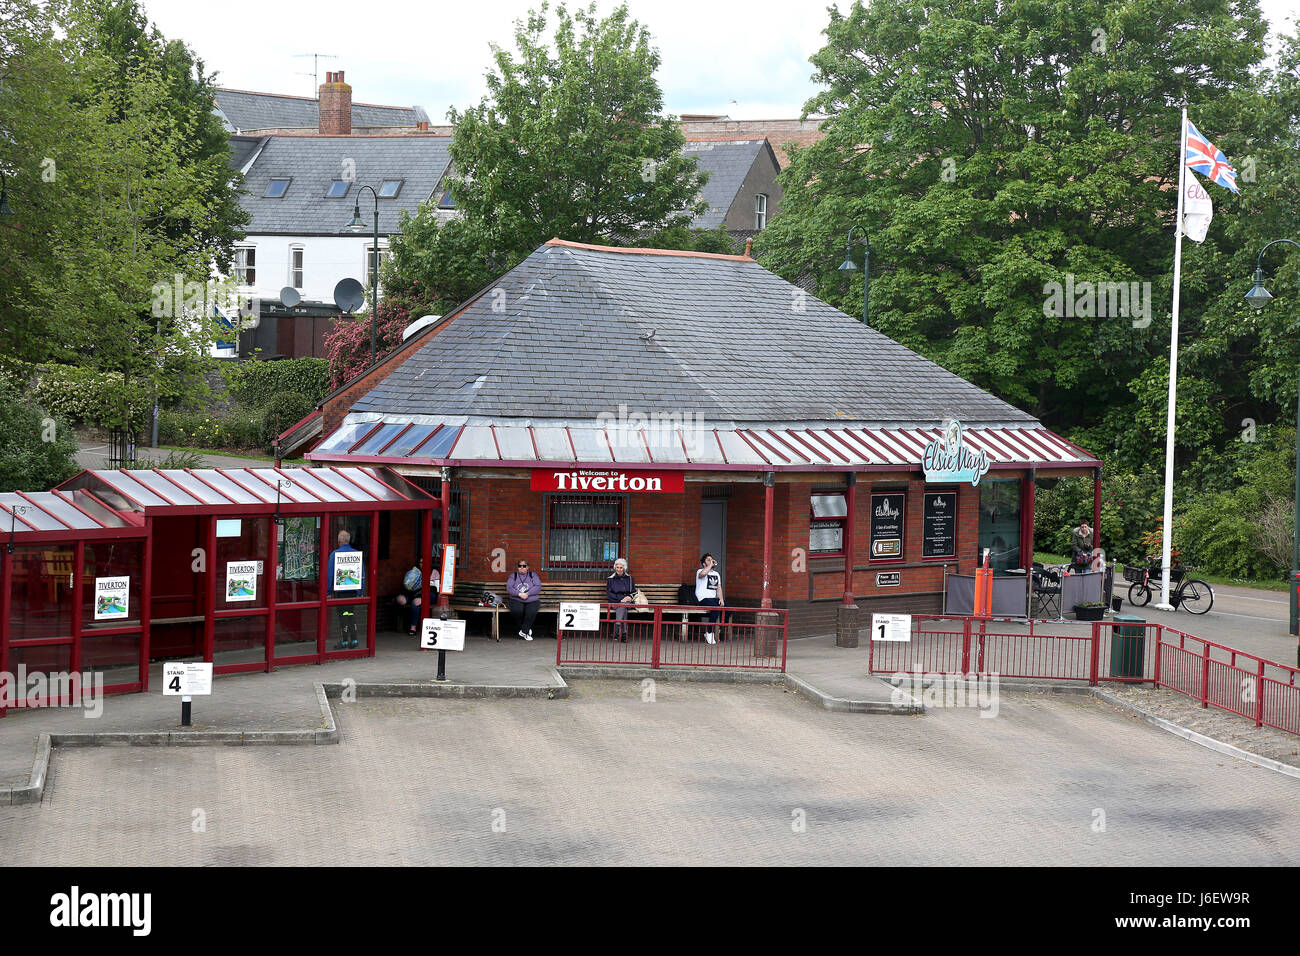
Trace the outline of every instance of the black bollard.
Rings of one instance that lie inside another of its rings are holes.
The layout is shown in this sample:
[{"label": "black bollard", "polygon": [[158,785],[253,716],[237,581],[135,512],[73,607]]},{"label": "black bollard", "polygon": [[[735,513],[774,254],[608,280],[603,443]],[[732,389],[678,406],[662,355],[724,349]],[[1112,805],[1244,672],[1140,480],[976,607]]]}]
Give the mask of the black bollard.
[{"label": "black bollard", "polygon": [[436,680],[443,683],[447,680],[445,670],[446,654],[446,650],[438,649],[438,668]]},{"label": "black bollard", "polygon": [[189,696],[182,696],[181,726],[192,726],[191,717],[191,706],[192,698]]}]

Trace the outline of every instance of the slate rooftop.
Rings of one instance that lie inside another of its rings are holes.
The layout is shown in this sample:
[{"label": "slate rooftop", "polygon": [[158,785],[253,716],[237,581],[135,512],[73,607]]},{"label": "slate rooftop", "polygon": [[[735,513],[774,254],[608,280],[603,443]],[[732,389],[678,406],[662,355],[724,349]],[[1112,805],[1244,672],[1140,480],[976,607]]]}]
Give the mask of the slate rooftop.
[{"label": "slate rooftop", "polygon": [[[712,229],[722,224],[737,196],[745,179],[762,153],[772,151],[768,141],[761,139],[717,141],[696,140],[686,142],[682,150],[683,155],[695,158],[701,169],[711,174],[701,194],[709,204],[709,209],[692,221],[693,228]],[[774,155],[771,162],[776,165]]]},{"label": "slate rooftop", "polygon": [[[319,125],[318,103],[315,98],[283,95],[220,88],[215,91],[216,109],[230,132],[239,131],[244,134],[273,129],[317,129]],[[422,108],[352,103],[352,125],[354,129],[413,127],[420,121],[429,121]]]},{"label": "slate rooftop", "polygon": [[418,351],[353,406],[352,412],[397,416],[465,416],[469,419],[588,419],[618,411],[620,404],[644,412],[701,414],[712,422],[939,423],[954,415],[966,423],[1036,423],[1033,418],[819,300],[745,257],[587,246],[552,240],[447,319],[434,337],[407,346]]}]

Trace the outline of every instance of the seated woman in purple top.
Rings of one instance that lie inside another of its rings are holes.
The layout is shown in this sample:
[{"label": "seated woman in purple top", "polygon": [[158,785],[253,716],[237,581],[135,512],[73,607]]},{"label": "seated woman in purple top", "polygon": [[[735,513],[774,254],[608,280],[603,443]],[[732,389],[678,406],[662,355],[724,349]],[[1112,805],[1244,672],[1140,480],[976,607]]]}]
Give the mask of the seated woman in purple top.
[{"label": "seated woman in purple top", "polygon": [[509,576],[506,585],[506,601],[519,635],[524,641],[531,641],[533,624],[539,609],[542,584],[538,575],[530,570],[528,562],[521,559],[517,564],[516,571]]},{"label": "seated woman in purple top", "polygon": [[627,569],[627,561],[618,557],[613,564],[613,573],[607,579],[607,603],[619,605],[616,609],[615,635],[623,642],[627,641],[628,628],[626,622],[627,612],[633,601],[633,595],[636,590],[635,584]]}]

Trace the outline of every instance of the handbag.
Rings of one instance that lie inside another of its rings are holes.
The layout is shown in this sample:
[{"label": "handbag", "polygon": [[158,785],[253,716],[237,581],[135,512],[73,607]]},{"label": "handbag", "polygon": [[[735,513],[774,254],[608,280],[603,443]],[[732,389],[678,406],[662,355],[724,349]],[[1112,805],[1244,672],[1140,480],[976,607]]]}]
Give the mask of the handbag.
[{"label": "handbag", "polygon": [[642,590],[638,588],[632,595],[632,603],[639,606],[648,606],[650,603],[647,597]]}]

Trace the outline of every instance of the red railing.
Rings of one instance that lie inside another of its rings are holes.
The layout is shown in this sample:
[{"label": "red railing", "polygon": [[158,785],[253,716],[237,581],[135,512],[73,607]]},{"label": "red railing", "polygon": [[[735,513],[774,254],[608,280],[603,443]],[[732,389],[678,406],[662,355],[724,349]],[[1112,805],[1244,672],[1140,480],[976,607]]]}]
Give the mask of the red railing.
[{"label": "red railing", "polygon": [[1267,726],[1300,735],[1300,670],[1176,630],[1152,623],[1008,621],[937,615],[913,615],[910,641],[871,641],[868,666],[871,673],[918,673],[1075,681],[1133,683],[1150,682],[1254,721],[1257,726]]},{"label": "red railing", "polygon": [[[711,667],[785,672],[787,655],[787,613],[784,609],[721,608],[717,611],[726,618],[710,625],[706,619],[710,609],[698,606],[653,605],[640,608],[614,604],[600,604],[599,629],[592,631],[565,629],[562,615],[557,630],[557,664],[618,664],[648,667]],[[626,620],[618,621],[618,610],[626,610]],[[705,640],[710,632],[715,643]]]}]

